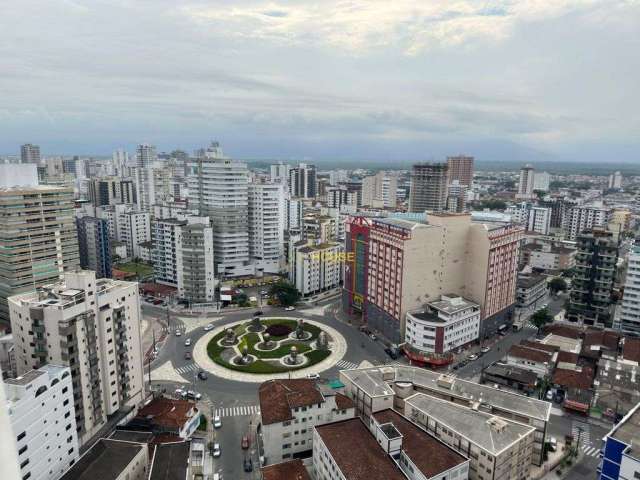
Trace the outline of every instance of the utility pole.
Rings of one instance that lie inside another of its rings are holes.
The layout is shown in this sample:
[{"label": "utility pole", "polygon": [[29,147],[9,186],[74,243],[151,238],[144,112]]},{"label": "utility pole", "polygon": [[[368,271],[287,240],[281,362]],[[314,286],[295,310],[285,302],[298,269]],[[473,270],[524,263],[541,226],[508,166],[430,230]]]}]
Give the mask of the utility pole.
[{"label": "utility pole", "polygon": [[153,329],[152,332],[153,337],[153,341],[152,346],[153,344],[152,352],[152,356],[149,357],[148,366],[148,377],[149,387],[151,391],[151,366],[152,358],[155,354],[156,350],[155,329]]}]

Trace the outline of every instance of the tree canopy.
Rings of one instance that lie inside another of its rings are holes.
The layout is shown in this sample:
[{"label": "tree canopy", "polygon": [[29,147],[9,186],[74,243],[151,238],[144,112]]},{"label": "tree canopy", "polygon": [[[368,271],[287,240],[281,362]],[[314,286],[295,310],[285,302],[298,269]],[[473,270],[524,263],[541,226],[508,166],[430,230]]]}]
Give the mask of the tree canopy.
[{"label": "tree canopy", "polygon": [[557,277],[552,279],[549,283],[549,287],[552,292],[555,293],[562,291],[566,291],[568,287],[567,286],[567,282],[563,279],[559,277]]},{"label": "tree canopy", "polygon": [[531,318],[531,323],[539,330],[545,325],[552,322],[553,320],[546,307],[535,312]]},{"label": "tree canopy", "polygon": [[294,285],[289,282],[285,280],[281,280],[271,286],[269,293],[273,298],[277,299],[279,303],[283,306],[293,306],[300,299],[301,295]]}]

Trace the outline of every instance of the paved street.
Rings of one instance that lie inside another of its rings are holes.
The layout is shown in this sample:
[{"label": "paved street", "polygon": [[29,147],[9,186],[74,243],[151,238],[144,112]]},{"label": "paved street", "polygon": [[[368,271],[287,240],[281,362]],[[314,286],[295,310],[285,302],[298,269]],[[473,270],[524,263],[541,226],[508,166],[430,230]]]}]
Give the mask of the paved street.
[{"label": "paved street", "polygon": [[[259,478],[259,456],[256,447],[255,430],[259,417],[259,409],[257,391],[260,383],[245,383],[220,378],[212,375],[205,382],[197,379],[198,365],[193,359],[185,359],[185,354],[206,333],[202,327],[210,322],[216,327],[251,318],[253,309],[226,313],[213,313],[208,317],[201,315],[190,318],[185,315],[171,315],[169,322],[171,332],[152,364],[152,370],[165,365],[175,374],[176,381],[163,381],[153,382],[154,388],[165,388],[169,393],[179,386],[195,390],[203,395],[199,407],[208,415],[220,415],[223,427],[215,430],[215,441],[221,443],[222,457],[216,460],[214,470],[224,474],[224,478],[245,479]],[[262,306],[263,315],[274,317],[305,317],[327,325],[335,329],[345,338],[348,348],[344,357],[335,365],[321,374],[324,379],[336,379],[340,369],[355,368],[364,360],[375,364],[404,362],[404,358],[397,361],[391,361],[384,351],[384,345],[379,341],[373,341],[354,326],[339,320],[338,307],[340,303],[333,299],[289,312],[277,307]],[[558,406],[554,405],[548,433],[560,440],[572,432],[577,439],[578,427],[582,428],[581,438],[582,460],[571,473],[580,472],[581,479],[596,478],[594,473],[598,462],[599,441],[609,429],[588,423],[584,418],[568,415]],[[485,345],[491,345],[491,350],[475,361],[450,373],[461,378],[478,380],[483,367],[501,358],[510,347],[524,339],[535,336],[536,328],[526,321],[523,330],[489,340]],[[160,331],[167,320],[166,309],[145,304],[143,310],[145,317],[155,317],[163,320],[158,325]],[[254,471],[250,473],[243,472],[243,460],[248,456],[253,459]],[[561,308],[565,300],[561,297],[548,303],[550,310]],[[250,438],[251,448],[246,451],[241,449],[240,440],[245,434]],[[184,344],[188,337],[191,341],[191,346],[186,348]],[[176,328],[185,333],[180,336],[175,335]]]}]

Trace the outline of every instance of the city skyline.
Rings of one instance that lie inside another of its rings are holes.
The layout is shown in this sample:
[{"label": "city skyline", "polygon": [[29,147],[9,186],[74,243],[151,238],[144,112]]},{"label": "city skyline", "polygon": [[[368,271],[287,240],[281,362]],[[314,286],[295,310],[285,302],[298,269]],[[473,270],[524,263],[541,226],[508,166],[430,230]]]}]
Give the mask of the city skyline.
[{"label": "city skyline", "polygon": [[0,119],[3,135],[0,151],[10,153],[23,143],[33,142],[52,154],[107,154],[118,147],[147,142],[164,149],[174,145],[187,149],[201,144],[203,138],[217,137],[236,158],[250,158],[435,160],[458,151],[471,153],[479,160],[568,160],[588,162],[637,160],[638,97],[633,86],[639,68],[633,31],[640,15],[637,3],[577,4],[566,1],[481,4],[462,2],[453,7],[443,2],[374,2],[348,4],[330,2],[321,9],[307,2],[183,2],[179,7],[167,2],[127,2],[95,4],[87,1],[38,3],[25,1],[8,7],[4,13],[7,35],[1,44],[8,73],[0,81],[5,97]]}]

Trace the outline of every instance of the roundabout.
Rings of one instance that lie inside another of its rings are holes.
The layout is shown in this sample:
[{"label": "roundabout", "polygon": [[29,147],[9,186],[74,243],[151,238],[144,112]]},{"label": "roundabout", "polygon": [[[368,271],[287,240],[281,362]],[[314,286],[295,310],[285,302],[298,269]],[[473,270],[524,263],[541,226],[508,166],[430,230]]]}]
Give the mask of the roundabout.
[{"label": "roundabout", "polygon": [[346,342],[343,336],[333,328],[316,321],[300,318],[259,317],[252,320],[244,320],[218,327],[204,335],[198,340],[193,349],[194,361],[203,369],[218,377],[234,381],[259,383],[272,378],[301,378],[311,374],[318,374],[332,367],[343,358],[347,348]]}]

